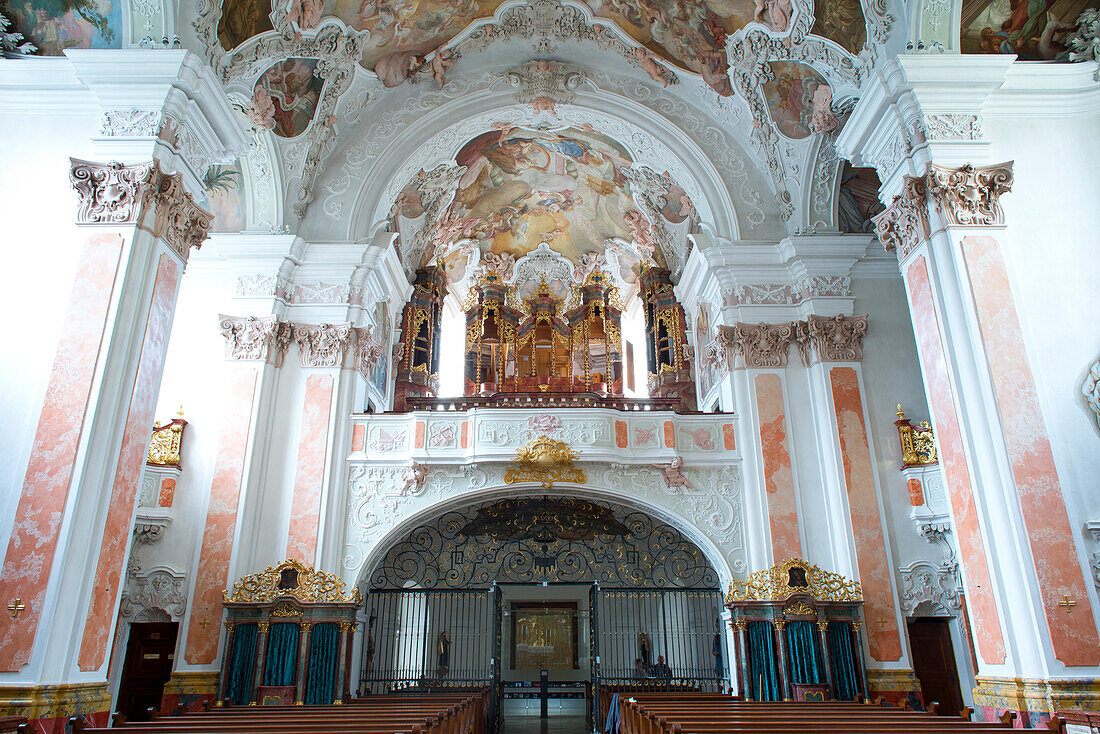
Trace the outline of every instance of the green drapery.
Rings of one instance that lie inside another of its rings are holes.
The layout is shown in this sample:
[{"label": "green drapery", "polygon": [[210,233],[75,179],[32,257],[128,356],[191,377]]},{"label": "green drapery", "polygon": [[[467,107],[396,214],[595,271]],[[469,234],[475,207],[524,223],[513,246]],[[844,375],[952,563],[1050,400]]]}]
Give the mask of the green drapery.
[{"label": "green drapery", "polygon": [[785,633],[785,637],[789,676],[790,682],[804,684],[822,682],[815,645],[816,630],[813,623],[805,620],[787,622]]},{"label": "green drapery", "polygon": [[300,631],[299,623],[278,623],[270,625],[263,681],[264,686],[289,686],[296,684],[296,672]]},{"label": "green drapery", "polygon": [[314,705],[331,705],[336,697],[336,689],[337,667],[339,655],[339,626],[335,623],[327,622],[314,624],[311,629],[308,644],[309,648],[306,672],[306,681],[304,703]]},{"label": "green drapery", "polygon": [[256,645],[258,625],[253,623],[235,625],[233,633],[231,646],[224,673],[228,677],[224,695],[235,705],[246,705],[250,702],[255,664]]},{"label": "green drapery", "polygon": [[828,656],[832,674],[837,700],[855,700],[860,688],[856,678],[855,653],[853,649],[851,635],[851,625],[847,622],[829,622],[827,629]]},{"label": "green drapery", "polygon": [[773,625],[769,622],[753,621],[748,623],[747,633],[750,676],[750,688],[753,700],[774,701],[782,700],[778,678],[778,666],[776,658]]}]

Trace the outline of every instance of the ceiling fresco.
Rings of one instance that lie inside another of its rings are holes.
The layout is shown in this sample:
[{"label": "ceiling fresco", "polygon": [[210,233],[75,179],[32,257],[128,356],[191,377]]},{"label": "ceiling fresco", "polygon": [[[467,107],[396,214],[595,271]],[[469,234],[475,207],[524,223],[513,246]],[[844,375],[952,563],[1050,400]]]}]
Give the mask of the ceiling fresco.
[{"label": "ceiling fresco", "polygon": [[[436,245],[445,246],[464,239],[475,239],[483,253],[521,258],[545,242],[576,265],[588,253],[603,253],[608,239],[628,241],[660,264],[663,256],[652,240],[650,223],[636,207],[627,174],[634,161],[622,145],[594,130],[572,127],[556,131],[500,126],[468,141],[456,155],[456,164],[465,168],[458,181],[453,199],[440,216],[436,231]],[[660,215],[673,224],[684,223],[695,210],[682,188],[672,185],[661,201]],[[425,209],[416,188],[410,185],[399,195],[396,213],[408,221],[424,217]],[[424,263],[437,257],[434,247],[424,252]]]},{"label": "ceiling fresco", "polygon": [[1017,54],[1021,60],[1062,60],[1069,51],[1064,43],[1066,34],[1075,29],[1077,19],[1085,9],[1100,9],[1100,0],[963,0],[961,49],[964,53]]},{"label": "ceiling fresco", "polygon": [[807,138],[818,126],[815,122],[815,115],[819,118],[828,112],[832,99],[831,89],[820,74],[807,65],[792,61],[775,61],[770,63],[773,78],[763,85],[763,93],[773,120],[781,133],[791,139]]},{"label": "ceiling fresco", "polygon": [[36,46],[41,55],[59,56],[69,49],[122,48],[122,21],[121,12],[122,0],[9,0],[0,4],[0,10],[7,12],[16,30]]},{"label": "ceiling fresco", "polygon": [[272,132],[279,137],[293,138],[305,131],[314,116],[320,97],[323,81],[315,74],[318,64],[318,59],[291,58],[274,64],[264,72],[254,86],[250,116],[251,122]]}]

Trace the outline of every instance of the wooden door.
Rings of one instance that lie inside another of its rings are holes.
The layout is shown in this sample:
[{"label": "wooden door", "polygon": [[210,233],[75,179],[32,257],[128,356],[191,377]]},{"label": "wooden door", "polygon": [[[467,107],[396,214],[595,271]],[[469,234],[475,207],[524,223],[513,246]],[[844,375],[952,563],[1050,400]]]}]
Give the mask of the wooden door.
[{"label": "wooden door", "polygon": [[116,708],[130,721],[148,720],[147,709],[151,707],[159,710],[164,686],[171,675],[178,628],[177,622],[159,623],[135,623],[131,626]]},{"label": "wooden door", "polygon": [[908,630],[913,660],[914,672],[920,683],[923,699],[926,705],[934,701],[939,702],[939,713],[943,715],[954,715],[959,713],[963,705],[960,685],[948,620],[943,618],[919,618],[908,621]]}]

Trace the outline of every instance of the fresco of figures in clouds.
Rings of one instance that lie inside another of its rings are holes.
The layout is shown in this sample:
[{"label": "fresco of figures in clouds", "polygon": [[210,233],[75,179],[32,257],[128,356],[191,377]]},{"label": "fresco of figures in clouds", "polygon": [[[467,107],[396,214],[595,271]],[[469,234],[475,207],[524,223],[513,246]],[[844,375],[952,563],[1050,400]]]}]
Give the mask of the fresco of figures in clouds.
[{"label": "fresco of figures in clouds", "polygon": [[12,20],[16,30],[38,47],[40,55],[59,56],[69,49],[97,49],[122,48],[121,0],[8,0],[7,4],[0,4]]},{"label": "fresco of figures in clouds", "polygon": [[254,88],[251,109],[249,116],[253,124],[273,131],[275,135],[286,138],[292,138],[304,132],[311,122],[320,98],[323,82],[315,73],[318,59],[291,58],[273,65],[261,75]]}]

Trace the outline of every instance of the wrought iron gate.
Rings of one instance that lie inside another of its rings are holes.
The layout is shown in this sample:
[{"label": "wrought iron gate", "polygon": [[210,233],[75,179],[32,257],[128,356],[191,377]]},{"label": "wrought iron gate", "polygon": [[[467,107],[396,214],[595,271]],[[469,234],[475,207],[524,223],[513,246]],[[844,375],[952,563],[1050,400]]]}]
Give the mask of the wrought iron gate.
[{"label": "wrought iron gate", "polygon": [[[603,589],[593,587],[592,624],[596,632],[593,642],[593,690],[597,698],[600,685],[627,687],[634,685],[680,687],[704,691],[720,691],[727,681],[725,640],[720,621],[723,599],[718,589]],[[601,711],[598,698],[593,704],[594,713]],[[601,731],[603,722],[594,722]]]},{"label": "wrought iron gate", "polygon": [[371,590],[365,601],[368,622],[363,644],[360,674],[360,690],[363,695],[374,693],[444,691],[492,686],[495,692],[499,678],[500,642],[500,594],[494,589],[433,589]]}]

